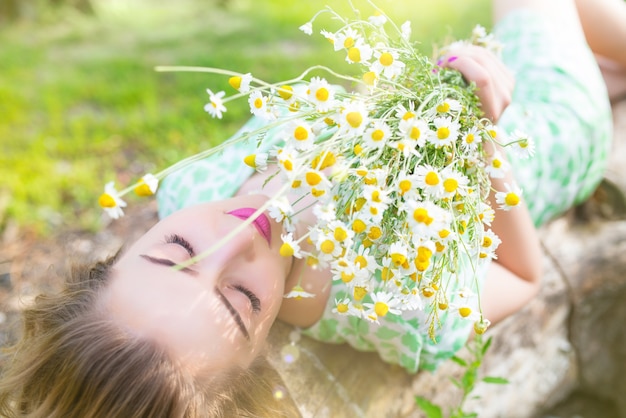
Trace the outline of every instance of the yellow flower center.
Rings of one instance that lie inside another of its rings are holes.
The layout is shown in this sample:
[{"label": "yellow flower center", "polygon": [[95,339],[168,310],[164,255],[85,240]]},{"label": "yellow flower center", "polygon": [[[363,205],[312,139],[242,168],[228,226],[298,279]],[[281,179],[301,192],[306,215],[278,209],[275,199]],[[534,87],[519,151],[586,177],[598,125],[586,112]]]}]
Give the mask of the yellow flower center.
[{"label": "yellow flower center", "polygon": [[439,309],[442,310],[446,310],[448,307],[448,303],[444,302],[439,302],[438,305]]},{"label": "yellow flower center", "polygon": [[498,159],[494,159],[492,162],[492,166],[495,168],[500,168],[502,164],[502,162]]},{"label": "yellow flower center", "polygon": [[311,194],[315,197],[319,197],[325,194],[327,192],[323,189],[319,189],[313,188],[311,190]]},{"label": "yellow flower center", "polygon": [[483,239],[483,241],[482,246],[486,248],[490,247],[492,244],[492,240],[489,236],[485,236]]},{"label": "yellow flower center", "polygon": [[437,106],[437,111],[441,113],[447,113],[450,109],[450,105],[446,102],[443,103]]},{"label": "yellow flower center", "polygon": [[318,101],[323,101],[321,102],[328,100],[329,96],[329,92],[326,88],[322,87],[316,91],[315,96]]},{"label": "yellow flower center", "polygon": [[354,261],[355,265],[358,265],[360,269],[362,269],[366,268],[368,264],[367,260],[364,256],[360,255],[356,257]]},{"label": "yellow flower center", "polygon": [[337,312],[342,313],[346,313],[348,310],[348,305],[346,304],[341,303],[337,304]]},{"label": "yellow flower center", "polygon": [[354,128],[358,128],[361,124],[363,120],[363,117],[360,112],[350,112],[346,115],[346,119],[349,124]]},{"label": "yellow flower center", "polygon": [[405,180],[400,181],[399,186],[402,195],[403,195],[411,189],[412,184],[410,180],[405,179]]},{"label": "yellow flower center", "polygon": [[340,242],[344,241],[348,236],[347,231],[340,227],[337,227],[334,232],[334,239]]},{"label": "yellow flower center", "polygon": [[380,227],[376,226],[372,226],[369,231],[368,236],[371,240],[376,240],[382,236],[382,231]]},{"label": "yellow flower center", "polygon": [[241,86],[242,78],[239,76],[234,76],[230,78],[228,82],[234,89],[239,90],[239,89]]},{"label": "yellow flower center", "polygon": [[291,257],[294,255],[294,251],[293,247],[289,244],[287,243],[283,243],[280,248],[279,251],[280,255],[284,257]]},{"label": "yellow flower center", "polygon": [[314,186],[320,183],[322,179],[322,178],[318,173],[314,172],[307,172],[305,176],[306,181],[310,186]]},{"label": "yellow flower center", "polygon": [[359,233],[363,232],[366,228],[366,224],[361,220],[356,218],[352,224],[352,228],[354,232]]},{"label": "yellow flower center", "polygon": [[391,255],[391,259],[393,263],[397,266],[400,266],[406,262],[406,256],[402,254],[398,253],[395,253]]},{"label": "yellow flower center", "polygon": [[439,242],[436,242],[435,244],[436,250],[438,253],[442,253],[445,249],[446,248],[445,245]]},{"label": "yellow flower center", "polygon": [[104,208],[112,208],[117,206],[116,202],[112,196],[106,193],[105,193],[100,196],[98,201],[100,206]]},{"label": "yellow flower center", "polygon": [[362,300],[367,293],[367,289],[365,287],[359,286],[355,286],[353,293],[353,295],[354,299],[358,301]]},{"label": "yellow flower center", "polygon": [[263,102],[262,98],[256,98],[254,102],[254,106],[258,109],[261,109],[263,106]]},{"label": "yellow flower center", "polygon": [[410,119],[416,116],[415,115],[413,112],[409,111],[408,111],[403,115],[402,119],[406,121]]},{"label": "yellow flower center", "polygon": [[509,206],[515,206],[519,204],[520,200],[519,196],[513,192],[509,192],[505,197],[504,202]]},{"label": "yellow flower center", "polygon": [[360,62],[361,60],[360,49],[356,47],[351,47],[348,51],[348,57],[351,61],[356,62]]},{"label": "yellow flower center", "polygon": [[368,72],[366,72],[363,76],[363,81],[368,85],[374,85],[374,84],[376,80],[376,75],[374,72],[370,71]]},{"label": "yellow flower center", "polygon": [[462,307],[460,308],[459,309],[459,314],[464,318],[468,317],[471,313],[472,312],[471,308],[467,307]]},{"label": "yellow flower center", "polygon": [[329,240],[324,240],[320,246],[320,251],[321,251],[326,254],[329,254],[333,252],[335,247],[335,245],[333,241]]},{"label": "yellow flower center", "polygon": [[468,133],[465,139],[466,143],[471,144],[474,142],[475,138],[474,134],[470,133]]},{"label": "yellow flower center", "polygon": [[394,60],[393,56],[390,53],[386,52],[384,53],[382,53],[379,59],[379,61],[382,65],[386,67],[392,65]]},{"label": "yellow flower center", "polygon": [[437,129],[437,135],[438,139],[442,140],[448,138],[450,134],[450,131],[448,127],[441,127]]},{"label": "yellow flower center", "polygon": [[380,203],[382,201],[380,197],[380,192],[377,190],[375,190],[372,192],[371,199],[374,202]]},{"label": "yellow flower center", "polygon": [[294,180],[292,183],[291,187],[295,189],[299,188],[300,187],[302,182],[300,181],[302,180]]},{"label": "yellow flower center", "polygon": [[422,295],[428,298],[428,297],[432,297],[435,293],[435,290],[431,287],[427,286],[429,287],[424,287],[422,290]]},{"label": "yellow flower center", "polygon": [[427,225],[430,225],[434,219],[430,217],[428,212],[427,209],[423,208],[419,208],[414,211],[413,216],[414,220],[419,223],[423,223]]},{"label": "yellow flower center", "polygon": [[438,184],[439,182],[439,177],[436,172],[431,171],[430,173],[429,171],[425,177],[425,183],[430,186],[434,186]]},{"label": "yellow flower center", "polygon": [[292,171],[293,167],[293,164],[291,160],[286,160],[282,162],[284,168],[288,171]]},{"label": "yellow flower center", "polygon": [[341,275],[341,279],[344,283],[348,283],[352,281],[355,275],[352,273],[342,272]]},{"label": "yellow flower center", "polygon": [[381,317],[385,316],[388,312],[389,311],[389,307],[386,303],[380,302],[376,302],[374,306],[374,310],[377,315]]},{"label": "yellow flower center", "polygon": [[384,137],[384,132],[380,129],[375,129],[371,134],[371,136],[372,140],[376,142],[381,141]]},{"label": "yellow flower center", "polygon": [[282,99],[287,100],[288,100],[292,97],[293,93],[293,87],[289,85],[282,85],[278,91],[278,93]]},{"label": "yellow flower center", "polygon": [[134,191],[136,195],[141,197],[145,197],[153,195],[153,193],[149,186],[142,180],[141,179],[141,183],[134,188]]},{"label": "yellow flower center", "polygon": [[360,144],[356,144],[354,147],[353,152],[354,150],[354,154],[358,156],[359,155],[362,153],[362,146]]},{"label": "yellow flower center", "polygon": [[443,229],[438,232],[439,237],[443,239],[447,237],[450,233],[450,231],[446,229]]},{"label": "yellow flower center", "polygon": [[302,141],[307,139],[309,134],[307,129],[301,126],[298,126],[294,131],[294,138],[299,141]]},{"label": "yellow flower center", "polygon": [[417,127],[412,127],[412,128],[409,135],[411,139],[416,140],[417,140],[420,138],[421,134],[421,132],[419,128]]},{"label": "yellow flower center", "polygon": [[383,267],[383,268],[381,271],[381,277],[383,281],[386,281],[392,278],[393,278],[394,274],[392,270],[391,269],[387,267]]},{"label": "yellow flower center", "polygon": [[349,48],[353,46],[355,42],[353,38],[351,37],[346,37],[344,41],[344,48]]},{"label": "yellow flower center", "polygon": [[244,163],[249,166],[253,168],[256,168],[256,156],[255,154],[251,154],[245,157],[244,158]]},{"label": "yellow flower center", "polygon": [[449,178],[444,181],[443,185],[446,192],[451,193],[457,190],[458,186],[458,182],[455,178]]}]

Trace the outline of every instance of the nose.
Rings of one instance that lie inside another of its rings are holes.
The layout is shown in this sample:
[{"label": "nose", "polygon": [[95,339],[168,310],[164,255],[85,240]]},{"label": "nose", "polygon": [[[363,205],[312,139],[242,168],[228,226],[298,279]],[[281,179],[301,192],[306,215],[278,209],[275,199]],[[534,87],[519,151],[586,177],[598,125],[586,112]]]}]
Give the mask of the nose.
[{"label": "nose", "polygon": [[255,237],[252,225],[242,229],[226,231],[221,238],[217,240],[209,247],[205,250],[210,253],[199,262],[205,267],[212,269],[221,270],[228,268],[234,268],[238,262],[251,262],[254,258],[254,251]]}]

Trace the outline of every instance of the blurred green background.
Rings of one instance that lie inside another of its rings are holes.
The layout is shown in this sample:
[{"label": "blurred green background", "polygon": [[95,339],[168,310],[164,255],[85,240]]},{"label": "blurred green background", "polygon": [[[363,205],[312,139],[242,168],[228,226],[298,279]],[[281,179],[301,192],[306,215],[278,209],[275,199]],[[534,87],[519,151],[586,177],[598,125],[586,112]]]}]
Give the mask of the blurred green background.
[{"label": "blurred green background", "polygon": [[[345,62],[343,53],[334,53],[318,30],[336,28],[328,18],[321,19],[314,27],[313,37],[306,36],[297,29],[327,4],[347,13],[347,1],[224,0],[180,0],[173,2],[162,0],[5,0],[0,15],[0,231],[10,224],[45,235],[59,228],[98,229],[103,223],[103,214],[96,203],[105,183],[114,179],[120,189],[147,172],[156,172],[181,159],[227,139],[249,115],[245,99],[231,103],[223,120],[214,120],[202,109],[208,98],[206,88],[230,92],[226,77],[195,73],[158,73],[153,70],[156,65],[212,66],[253,73],[256,77],[275,82],[296,76],[309,66],[318,63],[346,71],[354,71]],[[429,54],[434,43],[441,43],[447,36],[466,37],[477,22],[490,27],[490,10],[488,0],[380,0],[376,3],[399,24],[412,20],[413,38],[420,41],[423,51]],[[366,18],[372,10],[365,1],[354,0]],[[138,198],[128,196],[129,205],[142,204]]]}]

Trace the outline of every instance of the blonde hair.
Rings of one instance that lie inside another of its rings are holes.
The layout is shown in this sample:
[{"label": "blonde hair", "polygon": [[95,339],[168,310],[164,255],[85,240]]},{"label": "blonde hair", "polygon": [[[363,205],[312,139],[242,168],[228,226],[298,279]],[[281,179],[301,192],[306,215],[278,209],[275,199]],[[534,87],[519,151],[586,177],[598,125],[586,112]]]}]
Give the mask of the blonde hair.
[{"label": "blonde hair", "polygon": [[61,292],[57,294],[39,296],[33,305],[23,311],[23,331],[21,339],[3,355],[3,370],[0,379],[0,416],[11,418],[25,417],[34,418],[122,417],[129,418],[152,417],[192,418],[201,417],[299,417],[299,412],[290,399],[274,395],[283,382],[264,357],[257,358],[249,369],[232,371],[227,379],[217,387],[206,387],[174,362],[162,347],[151,341],[127,332],[107,316],[106,312],[97,309],[99,293],[106,285],[110,270],[116,260],[115,256],[89,267],[81,266],[73,268]]}]

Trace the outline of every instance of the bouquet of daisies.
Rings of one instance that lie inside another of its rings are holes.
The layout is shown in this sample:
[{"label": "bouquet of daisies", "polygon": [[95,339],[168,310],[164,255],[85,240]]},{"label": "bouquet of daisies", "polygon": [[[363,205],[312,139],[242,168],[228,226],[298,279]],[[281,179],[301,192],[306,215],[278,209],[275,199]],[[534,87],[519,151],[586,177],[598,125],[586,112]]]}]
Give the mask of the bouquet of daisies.
[{"label": "bouquet of daisies", "polygon": [[[495,214],[487,199],[491,189],[490,176],[501,176],[506,165],[497,153],[488,156],[484,150],[485,141],[514,146],[527,154],[532,150],[532,141],[519,131],[503,144],[503,134],[482,115],[476,95],[458,72],[442,68],[418,52],[412,41],[409,21],[398,27],[380,11],[367,19],[347,19],[327,7],[300,29],[310,36],[320,13],[332,14],[339,27],[332,31],[320,30],[333,49],[360,70],[358,76],[339,74],[325,67],[310,68],[293,80],[269,83],[246,74],[212,68],[187,69],[225,75],[236,93],[227,98],[224,91],[207,90],[211,99],[204,109],[213,117],[222,118],[229,100],[246,97],[252,114],[267,121],[267,125],[179,163],[156,175],[146,175],[138,184],[118,193],[109,183],[99,202],[114,217],[121,215],[122,195],[134,189],[139,195],[149,195],[155,192],[159,180],[175,169],[220,150],[236,141],[256,140],[260,151],[246,157],[243,162],[260,171],[273,167],[286,185],[282,190],[314,197],[317,222],[304,236],[294,235],[298,201],[291,205],[280,193],[269,201],[270,214],[285,225],[281,255],[307,258],[308,265],[330,267],[334,279],[345,283],[352,297],[335,301],[337,314],[358,316],[374,322],[387,315],[400,315],[404,310],[429,309],[431,333],[436,327],[438,310],[450,309],[451,291],[466,297],[473,291],[454,282],[460,259],[470,260],[472,272],[479,271],[482,264],[493,258],[500,239],[489,229]],[[477,333],[483,333],[489,324],[476,306],[459,304],[456,308],[460,316],[474,321]],[[515,186],[496,193],[497,200],[505,211],[519,204],[521,192]],[[479,26],[467,42],[498,49],[498,43]],[[271,129],[280,131],[281,146],[263,147],[264,133]],[[298,287],[285,296],[311,296]],[[308,75],[313,71],[326,72],[332,79]],[[315,250],[305,252],[300,245],[306,239]],[[347,82],[355,89],[351,92],[334,84]]]}]

